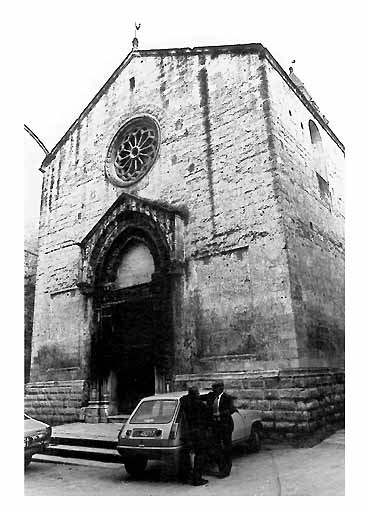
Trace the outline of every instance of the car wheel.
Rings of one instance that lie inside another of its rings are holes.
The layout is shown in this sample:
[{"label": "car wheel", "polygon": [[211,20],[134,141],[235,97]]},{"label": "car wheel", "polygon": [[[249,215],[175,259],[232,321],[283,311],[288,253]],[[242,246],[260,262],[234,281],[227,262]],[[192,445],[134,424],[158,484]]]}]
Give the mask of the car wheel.
[{"label": "car wheel", "polygon": [[260,451],[261,445],[261,440],[260,431],[259,427],[253,426],[251,430],[250,435],[248,441],[248,448],[249,452],[254,453],[256,453]]},{"label": "car wheel", "polygon": [[131,475],[135,477],[142,475],[147,465],[148,459],[145,457],[140,457],[142,456],[128,459],[124,462],[126,471]]}]

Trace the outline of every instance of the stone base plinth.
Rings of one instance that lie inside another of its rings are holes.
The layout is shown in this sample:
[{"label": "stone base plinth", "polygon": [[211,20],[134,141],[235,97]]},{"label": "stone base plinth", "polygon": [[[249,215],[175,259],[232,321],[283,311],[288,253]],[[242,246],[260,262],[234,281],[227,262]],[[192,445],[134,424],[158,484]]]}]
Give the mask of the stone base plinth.
[{"label": "stone base plinth", "polygon": [[201,389],[210,388],[212,380],[222,379],[225,384],[226,391],[234,396],[237,408],[260,410],[266,438],[277,441],[298,439],[318,432],[323,435],[342,427],[344,422],[344,369],[313,368],[305,369],[295,369],[281,369],[262,371],[217,372],[202,374],[183,374],[175,377],[175,390],[185,389],[188,384],[197,384]]},{"label": "stone base plinth", "polygon": [[87,423],[107,423],[109,414],[109,402],[104,400],[105,401],[89,401],[87,407],[83,408],[82,414],[82,421],[85,421]]},{"label": "stone base plinth", "polygon": [[[305,369],[297,368],[259,371],[210,372],[199,374],[185,374],[177,375],[174,380],[174,390],[186,389],[188,384],[196,384],[201,388],[210,390],[212,381],[222,379],[228,392],[233,395],[238,408],[260,410],[266,438],[273,441],[287,440],[291,441],[317,434],[322,436],[344,426],[345,385],[344,369],[313,368]],[[109,400],[91,400],[87,402],[87,394],[88,386],[85,380],[76,381],[55,381],[28,383],[25,387],[25,412],[37,419],[53,425],[78,421],[89,423],[107,423],[109,413]]]},{"label": "stone base plinth", "polygon": [[45,422],[51,425],[56,425],[80,421],[80,410],[82,406],[86,404],[86,398],[88,390],[88,384],[86,380],[75,380],[71,381],[50,381],[29,383],[25,385],[24,408],[25,412],[34,418]]}]

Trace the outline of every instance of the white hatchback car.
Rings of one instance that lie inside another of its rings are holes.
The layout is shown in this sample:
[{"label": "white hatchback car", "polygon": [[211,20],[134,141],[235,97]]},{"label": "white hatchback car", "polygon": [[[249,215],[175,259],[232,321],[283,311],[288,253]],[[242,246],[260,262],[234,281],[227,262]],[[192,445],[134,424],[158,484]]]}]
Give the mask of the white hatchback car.
[{"label": "white hatchback car", "polygon": [[[118,436],[118,452],[122,455],[125,468],[130,475],[137,476],[142,474],[146,467],[148,460],[157,460],[162,461],[171,466],[174,471],[179,470],[181,459],[181,453],[183,449],[184,423],[181,412],[180,399],[187,392],[175,392],[155,395],[143,398],[136,407],[128,420],[122,428]],[[240,409],[232,415],[234,426],[232,441],[232,445],[245,444],[249,450],[254,452],[259,451],[261,444],[260,436],[262,429],[261,417],[258,411]]]}]

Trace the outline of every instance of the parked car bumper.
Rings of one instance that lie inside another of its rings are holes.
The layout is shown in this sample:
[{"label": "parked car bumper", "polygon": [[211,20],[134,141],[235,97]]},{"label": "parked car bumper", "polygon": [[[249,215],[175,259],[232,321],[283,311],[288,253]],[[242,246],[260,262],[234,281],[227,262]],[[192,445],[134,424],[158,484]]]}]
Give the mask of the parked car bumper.
[{"label": "parked car bumper", "polygon": [[130,458],[138,456],[143,456],[150,460],[175,461],[179,460],[182,446],[166,447],[132,447],[128,446],[118,445],[117,447],[118,451],[123,458]]},{"label": "parked car bumper", "polygon": [[35,454],[40,453],[44,453],[50,442],[50,439],[43,440],[37,441],[33,441],[29,442],[29,438],[25,438],[25,441],[27,440],[27,447],[25,442],[24,455],[25,459],[29,459],[31,457]]}]

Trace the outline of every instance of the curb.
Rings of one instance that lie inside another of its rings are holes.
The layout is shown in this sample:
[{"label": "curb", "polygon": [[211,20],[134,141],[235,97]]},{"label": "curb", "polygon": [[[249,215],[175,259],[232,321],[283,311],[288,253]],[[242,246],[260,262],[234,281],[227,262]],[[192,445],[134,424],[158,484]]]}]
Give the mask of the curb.
[{"label": "curb", "polygon": [[43,463],[57,464],[64,465],[73,465],[89,467],[105,467],[110,468],[120,466],[124,467],[124,463],[110,462],[104,462],[97,460],[92,460],[76,458],[70,458],[54,456],[50,456],[43,454],[37,454],[32,457],[32,462]]}]

